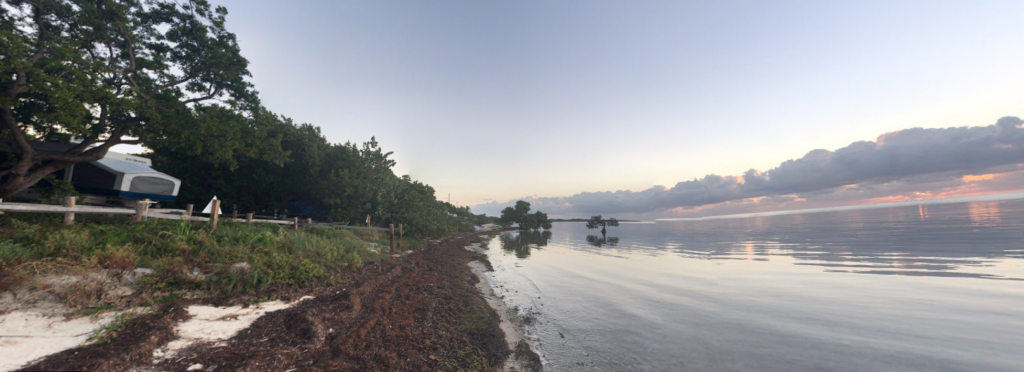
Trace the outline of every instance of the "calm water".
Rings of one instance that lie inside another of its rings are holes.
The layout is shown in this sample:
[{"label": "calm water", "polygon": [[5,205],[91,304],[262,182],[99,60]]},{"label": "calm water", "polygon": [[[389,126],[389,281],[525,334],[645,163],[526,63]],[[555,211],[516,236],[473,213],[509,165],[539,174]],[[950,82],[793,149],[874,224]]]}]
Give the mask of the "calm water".
[{"label": "calm water", "polygon": [[578,223],[557,223],[550,233],[508,233],[492,240],[488,254],[496,270],[491,277],[510,305],[536,312],[538,321],[529,331],[544,356],[547,370],[664,371],[1024,371],[1024,200],[1009,200],[685,222],[632,223],[610,228],[607,237]]}]

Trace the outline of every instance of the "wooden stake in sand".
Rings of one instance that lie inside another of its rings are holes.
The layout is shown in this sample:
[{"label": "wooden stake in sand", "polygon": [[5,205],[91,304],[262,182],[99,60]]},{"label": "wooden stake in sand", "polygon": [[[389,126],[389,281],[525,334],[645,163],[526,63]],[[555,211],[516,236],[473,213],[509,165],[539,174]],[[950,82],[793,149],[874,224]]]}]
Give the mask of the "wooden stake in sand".
[{"label": "wooden stake in sand", "polygon": [[[75,214],[73,212],[65,213],[64,222],[67,225],[73,225],[74,221]],[[73,208],[76,204],[76,196],[66,196],[65,206]]]},{"label": "wooden stake in sand", "polygon": [[132,223],[136,223],[140,222],[145,221],[146,217],[148,213],[149,199],[143,199],[136,202],[136,212],[133,216],[131,220]]},{"label": "wooden stake in sand", "polygon": [[393,224],[389,224],[390,238],[390,251],[393,253],[395,249],[395,231],[394,226]]},{"label": "wooden stake in sand", "polygon": [[214,199],[212,202],[212,208],[210,214],[210,224],[211,222],[210,229],[211,231],[217,228],[219,218],[220,208],[220,200]]}]

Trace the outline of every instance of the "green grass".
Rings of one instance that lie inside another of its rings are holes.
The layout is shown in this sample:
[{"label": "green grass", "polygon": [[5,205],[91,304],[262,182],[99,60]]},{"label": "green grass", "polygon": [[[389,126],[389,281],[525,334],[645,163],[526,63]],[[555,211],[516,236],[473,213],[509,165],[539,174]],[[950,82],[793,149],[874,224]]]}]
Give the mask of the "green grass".
[{"label": "green grass", "polygon": [[[388,232],[367,230],[347,230],[354,234],[363,241],[375,243],[386,250],[390,247],[390,235]],[[409,236],[404,236],[401,241],[403,251],[407,250],[411,247],[416,246],[425,246],[425,241]],[[396,250],[397,252],[398,236],[396,232]]]},{"label": "green grass", "polygon": [[[184,290],[202,290],[224,295],[259,292],[271,285],[287,285],[306,286],[339,282],[338,275],[384,256],[368,250],[356,235],[350,230],[319,228],[297,231],[275,224],[253,224],[222,222],[214,232],[208,231],[205,222],[151,220],[129,225],[127,216],[79,215],[74,226],[64,226],[60,214],[10,214],[0,215],[0,270],[23,279],[41,273],[40,267],[55,267],[51,264],[59,261],[61,270],[77,267],[89,269],[106,269],[115,276],[128,274],[137,267],[151,268],[155,272],[134,282],[136,287],[156,293],[173,293]],[[248,263],[249,269],[231,266],[242,262]]]},{"label": "green grass", "polygon": [[94,344],[100,345],[105,344],[117,338],[121,330],[133,321],[145,314],[142,312],[131,311],[117,315],[115,319],[103,326],[93,331],[88,338],[87,343],[80,346],[81,347]]}]

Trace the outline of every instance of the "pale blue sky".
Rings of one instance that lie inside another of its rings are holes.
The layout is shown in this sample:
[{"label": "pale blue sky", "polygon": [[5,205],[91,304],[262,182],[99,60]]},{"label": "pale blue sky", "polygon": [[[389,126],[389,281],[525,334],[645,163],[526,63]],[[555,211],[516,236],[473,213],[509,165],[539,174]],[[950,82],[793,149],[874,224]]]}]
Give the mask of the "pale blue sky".
[{"label": "pale blue sky", "polygon": [[396,151],[397,170],[433,185],[442,199],[449,193],[463,205],[535,195],[552,198],[587,191],[641,190],[712,174],[738,175],[750,168],[765,170],[818,148],[833,150],[859,140],[873,140],[880,134],[906,128],[988,125],[1007,115],[1024,116],[1024,1],[819,1],[785,2],[697,1],[633,2],[563,1],[296,1],[213,0],[229,9],[228,28],[237,34],[265,105],[278,113],[320,126],[331,142],[364,141],[374,134],[386,149]]}]

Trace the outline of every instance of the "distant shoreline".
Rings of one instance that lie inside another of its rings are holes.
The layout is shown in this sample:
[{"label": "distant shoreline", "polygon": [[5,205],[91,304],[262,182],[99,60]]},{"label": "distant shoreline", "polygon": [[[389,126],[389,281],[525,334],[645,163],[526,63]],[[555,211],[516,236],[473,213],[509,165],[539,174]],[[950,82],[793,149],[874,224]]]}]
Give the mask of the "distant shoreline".
[{"label": "distant shoreline", "polygon": [[1024,199],[1024,192],[1016,191],[1016,192],[989,194],[944,198],[913,200],[842,206],[762,212],[710,216],[702,217],[672,218],[659,218],[654,221],[658,222],[689,221],[695,221],[757,217],[765,217],[786,215],[857,210],[887,208],[922,205],[950,204],[987,201],[996,201]]},{"label": "distant shoreline", "polygon": [[[556,222],[587,222],[591,219],[585,219],[575,218],[573,219],[552,219],[549,221]],[[641,222],[643,221],[637,220],[617,220],[620,222]]]}]

